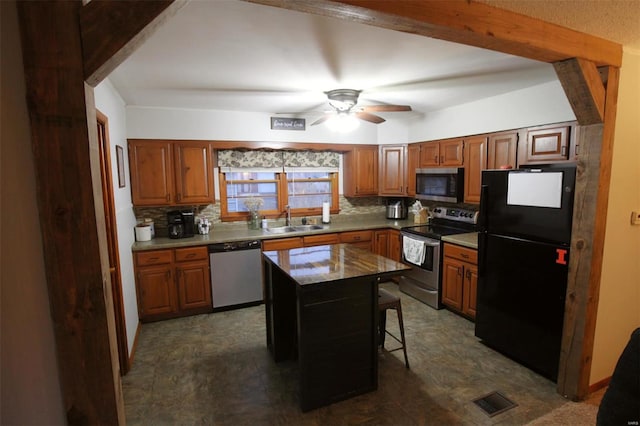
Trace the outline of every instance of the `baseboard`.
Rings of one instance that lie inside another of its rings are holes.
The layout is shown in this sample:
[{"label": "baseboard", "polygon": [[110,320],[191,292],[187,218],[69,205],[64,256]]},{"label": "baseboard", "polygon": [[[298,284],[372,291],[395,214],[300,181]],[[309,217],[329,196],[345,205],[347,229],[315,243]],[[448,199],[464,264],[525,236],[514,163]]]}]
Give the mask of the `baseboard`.
[{"label": "baseboard", "polygon": [[608,386],[611,380],[611,376],[610,376],[590,385],[589,388],[589,394],[593,393],[599,390]]},{"label": "baseboard", "polygon": [[134,339],[131,352],[130,353],[128,363],[129,370],[130,370],[134,360],[138,342],[139,335],[141,328],[141,322],[138,322]]}]

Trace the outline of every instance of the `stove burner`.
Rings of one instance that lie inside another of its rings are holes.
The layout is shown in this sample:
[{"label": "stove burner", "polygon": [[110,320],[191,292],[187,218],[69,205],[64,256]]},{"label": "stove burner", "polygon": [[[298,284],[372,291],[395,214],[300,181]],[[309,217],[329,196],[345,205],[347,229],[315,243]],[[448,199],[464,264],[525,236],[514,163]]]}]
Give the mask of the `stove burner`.
[{"label": "stove burner", "polygon": [[402,228],[402,231],[439,240],[443,236],[472,232],[477,231],[476,221],[477,219],[477,211],[440,207],[433,208],[434,217],[430,224],[413,226]]}]

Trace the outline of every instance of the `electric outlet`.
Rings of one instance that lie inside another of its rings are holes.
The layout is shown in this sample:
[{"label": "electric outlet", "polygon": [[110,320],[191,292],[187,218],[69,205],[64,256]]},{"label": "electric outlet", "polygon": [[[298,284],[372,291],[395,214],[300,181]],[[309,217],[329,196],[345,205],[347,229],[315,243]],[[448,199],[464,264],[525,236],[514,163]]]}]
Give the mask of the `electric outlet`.
[{"label": "electric outlet", "polygon": [[632,211],[631,218],[631,224],[634,225],[640,225],[640,211]]}]

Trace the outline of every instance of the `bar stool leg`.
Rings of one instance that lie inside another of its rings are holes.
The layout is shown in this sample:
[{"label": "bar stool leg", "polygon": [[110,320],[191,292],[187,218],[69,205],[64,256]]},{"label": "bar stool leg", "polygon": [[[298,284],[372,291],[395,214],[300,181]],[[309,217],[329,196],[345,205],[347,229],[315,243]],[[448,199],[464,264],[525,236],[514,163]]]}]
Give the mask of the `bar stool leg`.
[{"label": "bar stool leg", "polygon": [[398,321],[401,335],[402,345],[405,361],[406,368],[409,369],[409,364],[406,347],[406,343],[404,329],[403,318],[401,305],[402,304],[398,303],[396,309],[398,317]]},{"label": "bar stool leg", "polygon": [[384,346],[386,334],[386,309],[380,312],[379,325],[379,344],[384,350]]}]

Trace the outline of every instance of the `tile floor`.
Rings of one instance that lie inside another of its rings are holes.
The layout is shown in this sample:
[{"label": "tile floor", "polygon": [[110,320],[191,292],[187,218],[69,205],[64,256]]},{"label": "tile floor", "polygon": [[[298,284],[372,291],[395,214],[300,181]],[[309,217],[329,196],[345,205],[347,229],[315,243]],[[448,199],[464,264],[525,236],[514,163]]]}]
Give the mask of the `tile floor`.
[{"label": "tile floor", "polygon": [[[132,369],[123,379],[126,414],[128,425],[379,425],[518,425],[525,424],[568,402],[555,392],[555,384],[486,347],[474,337],[473,323],[446,310],[437,311],[398,291],[394,283],[383,283],[383,287],[401,296],[411,370],[405,369],[402,352],[381,352],[379,360],[379,387],[376,391],[306,413],[300,412],[297,395],[297,368],[294,361],[275,365],[266,347],[264,305],[242,309],[142,325]],[[519,406],[490,418],[471,401],[493,391],[499,391]],[[397,330],[396,315],[389,311],[387,329]],[[387,339],[387,346],[392,347],[393,339]]]}]

